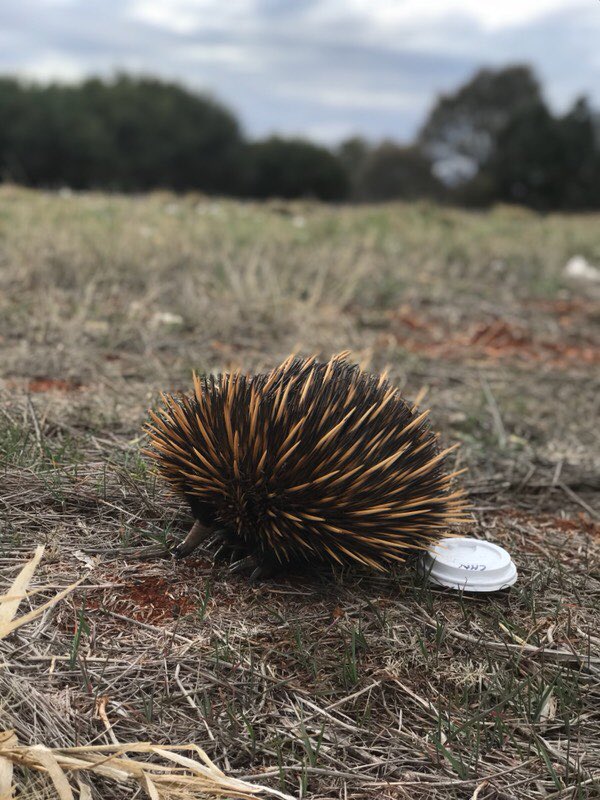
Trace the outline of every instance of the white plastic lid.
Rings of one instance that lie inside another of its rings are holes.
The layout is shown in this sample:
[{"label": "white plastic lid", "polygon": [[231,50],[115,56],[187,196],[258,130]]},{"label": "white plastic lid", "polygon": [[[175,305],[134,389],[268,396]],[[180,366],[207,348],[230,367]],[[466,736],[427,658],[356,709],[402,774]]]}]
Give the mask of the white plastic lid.
[{"label": "white plastic lid", "polygon": [[423,558],[421,567],[431,582],[443,586],[473,592],[493,592],[512,586],[517,579],[517,571],[509,553],[503,548],[490,542],[471,538],[458,537],[442,539]]}]

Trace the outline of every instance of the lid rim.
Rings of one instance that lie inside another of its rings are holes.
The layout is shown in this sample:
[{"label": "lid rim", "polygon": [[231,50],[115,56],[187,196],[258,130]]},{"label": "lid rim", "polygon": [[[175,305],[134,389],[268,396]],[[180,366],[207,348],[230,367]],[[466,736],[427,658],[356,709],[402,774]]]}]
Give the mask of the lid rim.
[{"label": "lid rim", "polygon": [[483,576],[499,577],[512,569],[513,561],[502,567],[480,570],[461,570],[457,568],[448,567],[447,565],[439,564],[434,560],[428,560],[425,562],[427,570],[431,564],[430,572],[440,574],[456,574],[462,576]]},{"label": "lid rim", "polygon": [[488,585],[467,584],[456,581],[444,583],[434,578],[430,581],[439,587],[468,592],[474,592],[483,593],[500,591],[504,589],[509,588],[515,583],[518,577],[518,573],[515,570],[515,573],[509,580]]}]

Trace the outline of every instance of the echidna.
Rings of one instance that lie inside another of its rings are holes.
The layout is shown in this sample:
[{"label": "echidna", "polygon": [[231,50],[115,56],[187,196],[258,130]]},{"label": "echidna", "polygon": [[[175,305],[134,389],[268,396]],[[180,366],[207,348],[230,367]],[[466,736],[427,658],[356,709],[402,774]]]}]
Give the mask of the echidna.
[{"label": "echidna", "polygon": [[342,563],[352,561],[383,572],[412,552],[424,549],[442,537],[450,524],[463,521],[466,503],[463,491],[451,489],[452,478],[442,467],[451,448],[440,452],[425,416],[407,403],[385,377],[368,374],[348,362],[343,352],[326,363],[291,356],[271,372],[249,376],[239,372],[202,378],[195,376],[193,395],[163,396],[164,406],[146,426],[151,438],[149,453],[174,491],[188,499],[195,522],[188,536],[175,550],[176,557],[187,556],[204,538],[220,541],[246,557],[235,562],[233,569],[254,569],[252,577],[265,577],[279,567],[297,561]]}]

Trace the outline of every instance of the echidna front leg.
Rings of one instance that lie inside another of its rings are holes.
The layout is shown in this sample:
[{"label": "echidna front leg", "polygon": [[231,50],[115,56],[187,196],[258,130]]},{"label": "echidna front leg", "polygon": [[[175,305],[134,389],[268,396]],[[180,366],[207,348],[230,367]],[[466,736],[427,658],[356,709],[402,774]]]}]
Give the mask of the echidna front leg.
[{"label": "echidna front leg", "polygon": [[[274,557],[269,554],[258,551],[249,554],[246,548],[240,545],[239,541],[232,531],[225,528],[216,530],[196,520],[186,538],[177,546],[172,551],[175,558],[180,559],[190,555],[201,543],[205,543],[210,549],[216,548],[214,553],[215,559],[226,555],[230,560],[230,571],[234,573],[249,573],[251,581],[269,578],[278,572],[280,567]],[[244,552],[248,555],[242,557]]]},{"label": "echidna front leg", "polygon": [[198,521],[196,520],[187,536],[173,551],[175,558],[180,559],[190,555],[202,541],[208,537],[211,533],[211,529],[204,526]]}]

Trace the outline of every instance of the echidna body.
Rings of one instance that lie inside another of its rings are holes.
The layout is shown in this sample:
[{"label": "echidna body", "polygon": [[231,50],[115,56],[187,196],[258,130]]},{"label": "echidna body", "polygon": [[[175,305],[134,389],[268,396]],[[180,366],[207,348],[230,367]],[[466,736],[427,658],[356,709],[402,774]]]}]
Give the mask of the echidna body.
[{"label": "echidna body", "polygon": [[428,547],[446,533],[449,524],[462,521],[466,503],[462,491],[451,489],[453,475],[445,474],[444,461],[451,449],[440,452],[425,415],[409,405],[384,376],[373,376],[348,363],[343,353],[326,363],[291,357],[269,373],[251,376],[235,373],[200,379],[195,375],[193,395],[163,396],[164,406],[147,426],[151,439],[150,454],[173,489],[188,499],[196,522],[185,542],[178,549],[178,555],[186,555],[211,531],[219,530],[237,550],[247,554],[257,574],[298,560],[342,563],[352,561],[382,571],[411,552]]}]

